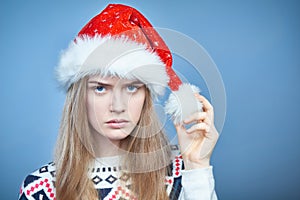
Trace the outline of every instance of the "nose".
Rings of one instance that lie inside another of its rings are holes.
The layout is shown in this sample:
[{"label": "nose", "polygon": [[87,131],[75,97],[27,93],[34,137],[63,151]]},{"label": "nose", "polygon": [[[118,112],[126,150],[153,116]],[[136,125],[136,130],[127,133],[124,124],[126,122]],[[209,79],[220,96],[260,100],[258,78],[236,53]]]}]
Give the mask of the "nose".
[{"label": "nose", "polygon": [[121,91],[117,91],[119,90],[115,91],[112,94],[111,102],[110,107],[110,112],[115,113],[121,113],[125,112],[126,107],[125,103],[125,99],[121,97],[123,96],[122,95]]}]

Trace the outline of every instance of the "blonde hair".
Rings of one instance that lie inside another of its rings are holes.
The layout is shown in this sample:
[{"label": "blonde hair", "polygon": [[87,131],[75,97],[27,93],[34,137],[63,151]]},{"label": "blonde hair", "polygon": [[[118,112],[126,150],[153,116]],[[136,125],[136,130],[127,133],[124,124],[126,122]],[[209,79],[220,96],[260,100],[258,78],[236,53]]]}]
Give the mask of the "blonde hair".
[{"label": "blonde hair", "polygon": [[[91,139],[91,133],[88,122],[86,105],[87,83],[88,77],[85,77],[70,86],[67,93],[58,136],[57,143],[55,150],[56,178],[55,184],[56,190],[56,198],[60,200],[94,200],[99,199],[98,193],[88,175],[90,163],[95,159]],[[122,148],[128,152],[126,162],[124,166],[131,179],[131,189],[137,199],[158,200],[163,200],[168,199],[164,183],[167,168],[171,155],[170,146],[166,137],[161,128],[161,126],[154,110],[150,92],[146,88],[146,97],[140,119],[138,124],[131,134],[131,135],[122,141]]]}]

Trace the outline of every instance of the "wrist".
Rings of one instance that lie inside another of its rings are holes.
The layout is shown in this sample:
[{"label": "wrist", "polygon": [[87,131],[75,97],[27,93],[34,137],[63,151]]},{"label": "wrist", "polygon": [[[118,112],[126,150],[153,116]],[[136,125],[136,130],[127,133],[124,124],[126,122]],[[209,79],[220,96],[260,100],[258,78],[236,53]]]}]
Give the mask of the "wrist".
[{"label": "wrist", "polygon": [[208,159],[194,160],[188,159],[183,157],[184,164],[185,168],[185,170],[190,170],[195,169],[206,168],[210,166],[210,159]]}]

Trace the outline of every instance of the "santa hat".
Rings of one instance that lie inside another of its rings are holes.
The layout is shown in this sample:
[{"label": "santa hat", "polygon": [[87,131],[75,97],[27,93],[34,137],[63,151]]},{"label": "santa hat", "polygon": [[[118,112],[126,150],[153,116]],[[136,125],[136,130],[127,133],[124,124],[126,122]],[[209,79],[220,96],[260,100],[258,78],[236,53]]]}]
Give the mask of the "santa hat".
[{"label": "santa hat", "polygon": [[58,80],[61,86],[67,90],[71,85],[87,75],[91,75],[100,74],[104,76],[117,76],[121,78],[133,79],[137,79],[144,83],[149,89],[154,97],[163,95],[167,86],[172,91],[166,103],[165,108],[166,113],[170,115],[175,123],[179,123],[191,114],[201,109],[202,105],[197,102],[193,94],[200,91],[198,88],[187,83],[183,83],[172,68],[172,55],[169,49],[163,40],[147,19],[137,10],[129,6],[118,4],[110,4],[99,14],[93,18],[81,29],[76,38],[72,41],[67,49],[62,52],[56,71]]}]

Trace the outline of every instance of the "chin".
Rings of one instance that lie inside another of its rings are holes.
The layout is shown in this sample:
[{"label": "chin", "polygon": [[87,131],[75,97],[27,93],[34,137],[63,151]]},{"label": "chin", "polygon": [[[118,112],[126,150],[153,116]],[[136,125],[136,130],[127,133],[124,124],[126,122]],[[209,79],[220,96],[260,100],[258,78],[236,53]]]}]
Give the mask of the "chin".
[{"label": "chin", "polygon": [[106,132],[106,137],[111,140],[120,140],[124,139],[130,135],[130,132],[126,131],[128,130],[120,129],[112,129],[114,130],[110,130]]}]

